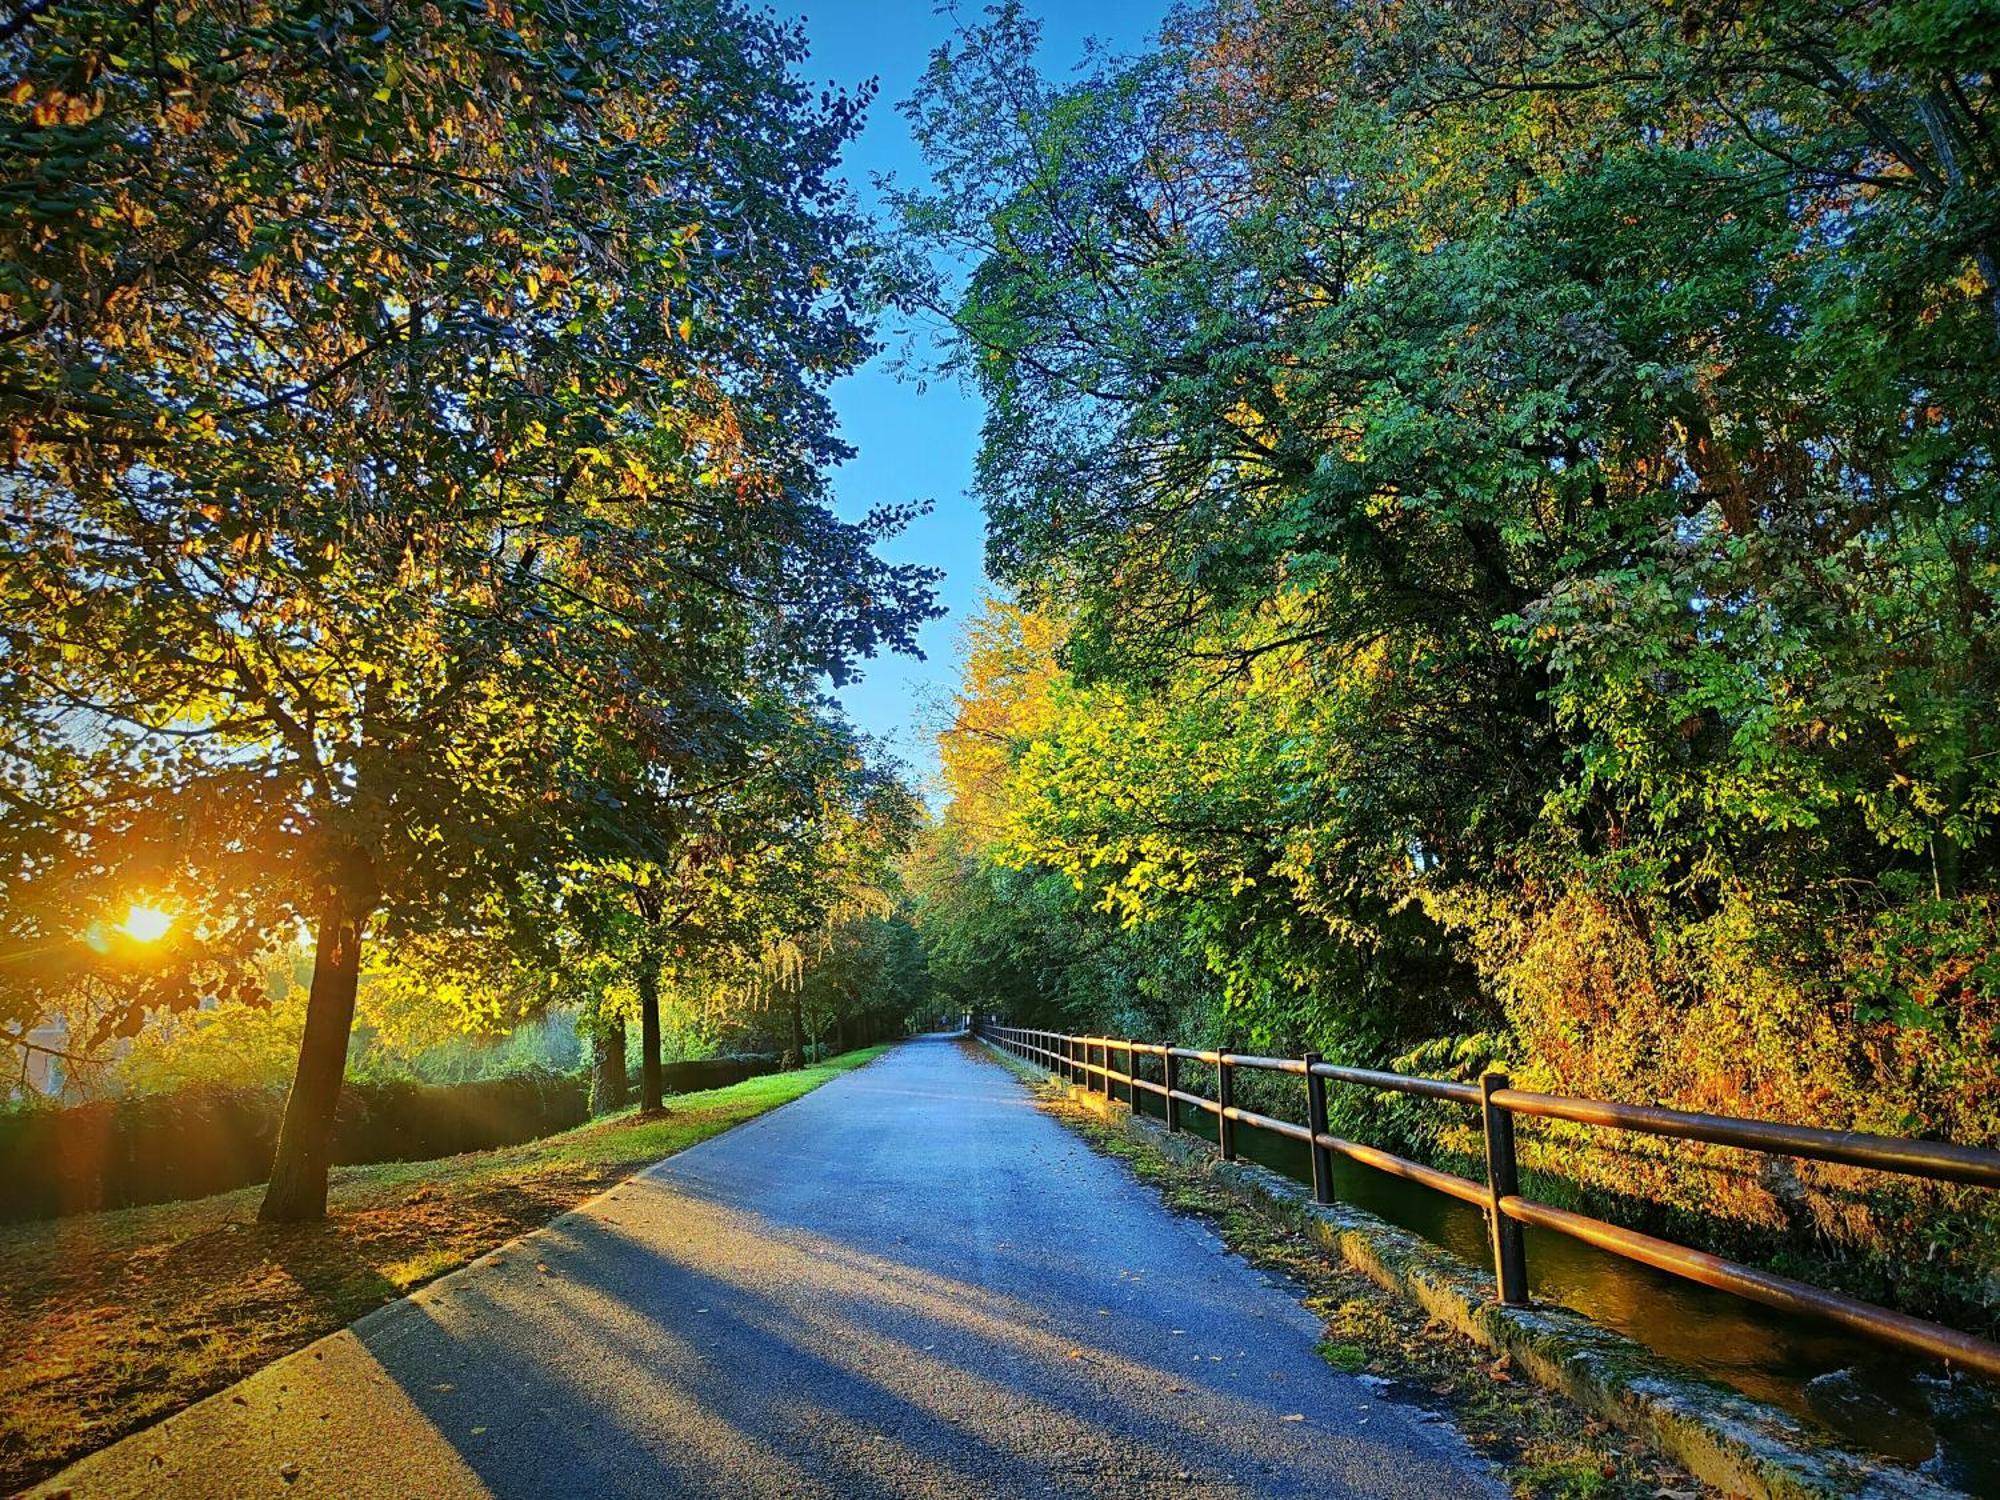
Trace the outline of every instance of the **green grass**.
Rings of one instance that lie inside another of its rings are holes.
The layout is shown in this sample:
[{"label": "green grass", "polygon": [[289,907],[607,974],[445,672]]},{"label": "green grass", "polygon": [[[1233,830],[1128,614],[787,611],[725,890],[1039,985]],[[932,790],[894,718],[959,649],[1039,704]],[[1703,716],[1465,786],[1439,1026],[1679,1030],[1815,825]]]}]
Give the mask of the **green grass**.
[{"label": "green grass", "polygon": [[1516,1489],[1551,1500],[1595,1500],[1617,1494],[1614,1477],[1606,1475],[1603,1464],[1591,1459],[1557,1459],[1543,1462],[1523,1464],[1516,1473]]},{"label": "green grass", "polygon": [[1371,1358],[1369,1351],[1360,1345],[1337,1343],[1329,1339],[1320,1341],[1316,1350],[1324,1360],[1335,1368],[1350,1374],[1358,1373],[1365,1369]]},{"label": "green grass", "polygon": [[755,1078],[729,1087],[673,1097],[652,1117],[629,1111],[533,1142],[445,1159],[338,1168],[332,1174],[328,1220],[315,1225],[267,1226],[255,1221],[261,1186],[215,1196],[0,1228],[0,1401],[0,1493],[11,1493],[138,1428],[163,1417],[560,1214],[652,1163],[796,1098],[888,1050],[874,1046],[805,1069]]}]

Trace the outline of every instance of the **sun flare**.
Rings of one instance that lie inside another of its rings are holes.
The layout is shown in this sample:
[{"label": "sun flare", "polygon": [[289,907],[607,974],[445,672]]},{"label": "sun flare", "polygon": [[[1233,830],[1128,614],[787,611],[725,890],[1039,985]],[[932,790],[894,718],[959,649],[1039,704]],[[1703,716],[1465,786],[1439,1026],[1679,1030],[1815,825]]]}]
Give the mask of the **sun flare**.
[{"label": "sun flare", "polygon": [[173,919],[171,915],[156,908],[135,902],[130,905],[122,930],[134,940],[143,943],[155,942],[165,935],[171,926]]}]

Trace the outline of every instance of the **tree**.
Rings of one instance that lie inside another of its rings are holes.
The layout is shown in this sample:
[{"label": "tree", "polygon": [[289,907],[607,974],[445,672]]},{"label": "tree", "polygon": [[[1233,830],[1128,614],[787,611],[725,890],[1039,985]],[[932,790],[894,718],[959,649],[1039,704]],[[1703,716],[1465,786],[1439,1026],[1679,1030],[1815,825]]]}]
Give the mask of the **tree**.
[{"label": "tree", "polygon": [[[878,644],[906,646],[928,603],[924,575],[876,562],[869,547],[897,516],[844,525],[825,506],[821,467],[840,452],[822,389],[867,351],[856,313],[850,220],[828,175],[859,101],[814,101],[789,71],[803,53],[798,32],[724,4],[605,3],[432,13],[194,7],[170,16],[83,5],[31,15],[5,42],[18,82],[4,108],[5,143],[33,179],[6,207],[0,412],[11,435],[4,570],[7,838],[51,867],[27,942],[61,946],[111,894],[141,886],[181,905],[203,952],[254,952],[308,923],[318,944],[305,1034],[263,1215],[317,1217],[364,934],[396,939],[456,922],[495,922],[611,798],[597,742],[699,703],[701,642],[730,619],[764,657],[837,677]],[[192,1004],[206,989],[189,975],[133,992],[126,1027],[150,1004]]]},{"label": "tree", "polygon": [[885,957],[880,944],[892,943],[902,896],[899,869],[919,823],[919,804],[896,777],[869,770],[857,760],[850,763],[839,797],[824,800],[803,858],[787,862],[765,885],[758,905],[767,925],[747,996],[782,1003],[789,1027],[788,1061],[795,1067],[808,1062],[826,1027],[871,1012],[878,1021],[907,1012],[908,1001],[893,998],[889,987],[898,979],[872,961],[856,973],[853,961],[866,953],[872,960]]},{"label": "tree", "polygon": [[[595,827],[609,839],[593,853],[582,849],[565,876],[562,907],[596,973],[615,977],[630,1006],[603,1014],[636,1019],[640,1030],[640,1108],[655,1111],[662,1105],[662,1038],[667,1004],[694,1006],[711,1019],[738,1018],[793,992],[799,969],[820,946],[819,930],[844,915],[878,905],[882,868],[905,844],[914,802],[895,775],[870,766],[862,743],[829,704],[811,695],[798,700],[746,696],[738,708],[743,731],[681,775],[651,775],[621,798],[616,818]],[[791,1004],[794,1051],[800,1042],[799,1009]]]},{"label": "tree", "polygon": [[[1233,0],[1175,11],[1154,51],[1051,83],[1033,70],[1034,28],[1008,5],[939,56],[907,111],[933,165],[933,188],[901,195],[900,295],[949,334],[951,369],[978,384],[990,408],[978,471],[995,580],[1067,628],[1042,661],[1044,713],[983,765],[926,898],[933,963],[1018,955],[1014,990],[1063,995],[1107,1027],[1175,984],[1198,1026],[1382,1064],[1416,1057],[1463,1069],[1497,1057],[1549,1088],[1896,1131],[1913,1122],[1966,1141],[2000,1137],[1990,1030],[2000,986],[2000,739],[1989,706],[2000,689],[1993,144],[1995,31],[1983,5],[1326,5]],[[1950,1218],[1966,1244],[1992,1244],[1990,1213],[1899,1186],[1866,1188],[1874,1224]],[[1774,1204],[1723,1203],[1660,1175],[1645,1190],[1686,1209],[1782,1218]],[[1815,1175],[1796,1213],[1826,1225],[1851,1183]],[[1550,1165],[1631,1191],[1630,1164],[1579,1155]],[[968,246],[980,259],[963,282],[936,267]]]},{"label": "tree", "polygon": [[892,1028],[935,1012],[922,943],[905,904],[901,901],[886,914],[868,913],[834,923],[827,932],[821,950],[800,978],[797,993],[800,1027],[807,1040],[808,1056],[821,1057],[895,1033]]}]

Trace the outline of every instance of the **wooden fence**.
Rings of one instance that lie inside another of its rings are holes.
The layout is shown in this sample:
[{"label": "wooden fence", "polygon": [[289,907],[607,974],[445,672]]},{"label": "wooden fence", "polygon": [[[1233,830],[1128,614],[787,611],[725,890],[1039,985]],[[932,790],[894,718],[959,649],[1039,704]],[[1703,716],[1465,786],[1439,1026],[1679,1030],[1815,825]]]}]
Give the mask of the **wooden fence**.
[{"label": "wooden fence", "polygon": [[[1574,1098],[1513,1089],[1504,1074],[1487,1073],[1478,1085],[1328,1064],[1315,1055],[1283,1058],[1217,1052],[1132,1040],[978,1024],[975,1031],[1012,1054],[1110,1098],[1120,1085],[1135,1111],[1142,1091],[1165,1101],[1168,1130],[1180,1130],[1179,1105],[1214,1116],[1221,1156],[1235,1160],[1237,1127],[1260,1129],[1303,1142],[1310,1148],[1315,1199],[1333,1202],[1332,1160],[1337,1154],[1478,1207],[1488,1220],[1497,1295],[1505,1304],[1528,1304],[1524,1225],[1568,1235],[1610,1253],[1777,1308],[1830,1321],[1884,1342],[2000,1378],[2000,1344],[1523,1196],[1516,1166],[1513,1119],[1518,1115],[1567,1121],[1603,1129],[1647,1133],[1991,1188],[2000,1187],[2000,1152],[1967,1146]],[[1485,1142],[1485,1181],[1476,1181],[1330,1134],[1325,1100],[1329,1083],[1439,1099],[1479,1110]],[[1241,1069],[1299,1076],[1304,1085],[1305,1123],[1244,1110],[1235,1104],[1235,1074]],[[1216,1098],[1185,1089],[1179,1068],[1188,1061],[1215,1069]],[[1158,1079],[1139,1077],[1141,1058],[1158,1059]],[[1124,1071],[1111,1065],[1122,1054]]]}]

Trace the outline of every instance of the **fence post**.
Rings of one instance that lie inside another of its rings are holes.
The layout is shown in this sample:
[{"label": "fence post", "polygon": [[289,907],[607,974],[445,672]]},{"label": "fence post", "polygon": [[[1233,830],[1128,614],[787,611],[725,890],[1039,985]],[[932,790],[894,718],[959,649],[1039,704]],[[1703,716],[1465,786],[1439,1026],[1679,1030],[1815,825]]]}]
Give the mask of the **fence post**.
[{"label": "fence post", "polygon": [[1494,1093],[1510,1086],[1506,1074],[1488,1071],[1481,1077],[1482,1119],[1486,1149],[1490,1223],[1498,1298],[1504,1304],[1518,1306],[1529,1304],[1522,1227],[1501,1211],[1501,1200],[1519,1192],[1512,1114],[1492,1102]]},{"label": "fence post", "polygon": [[1140,1090],[1137,1077],[1136,1042],[1128,1036],[1125,1048],[1128,1078],[1128,1092],[1127,1099],[1128,1107],[1135,1116],[1141,1112],[1138,1103]]},{"label": "fence post", "polygon": [[1107,1102],[1112,1098],[1113,1087],[1110,1064],[1111,1048],[1111,1040],[1107,1037],[1100,1040],[1099,1051],[1103,1071],[1100,1077],[1102,1092]]},{"label": "fence post", "polygon": [[1173,1096],[1178,1087],[1178,1058],[1173,1054],[1172,1044],[1168,1042],[1163,1053],[1163,1083],[1167,1091],[1165,1098],[1168,1132],[1178,1132],[1180,1128],[1177,1104]]},{"label": "fence post", "polygon": [[1303,1059],[1306,1066],[1306,1084],[1309,1128],[1313,1137],[1310,1150],[1315,1201],[1320,1204],[1332,1204],[1334,1200],[1332,1151],[1321,1143],[1321,1138],[1329,1133],[1326,1097],[1326,1080],[1310,1071],[1323,1060],[1317,1052],[1308,1052]]},{"label": "fence post", "polygon": [[1218,1147],[1222,1159],[1229,1162],[1236,1159],[1234,1122],[1229,1118],[1228,1111],[1234,1107],[1234,1090],[1233,1071],[1224,1054],[1218,1053],[1217,1071],[1218,1075]]}]

